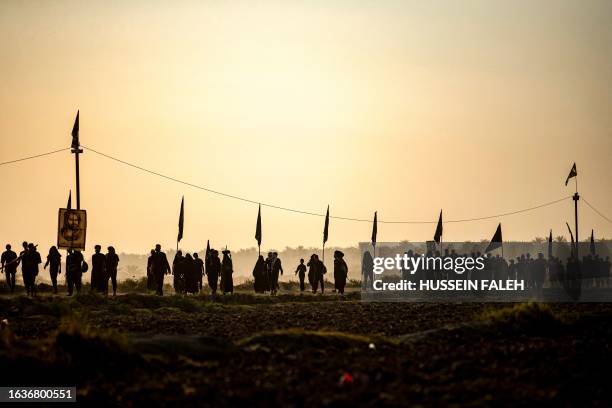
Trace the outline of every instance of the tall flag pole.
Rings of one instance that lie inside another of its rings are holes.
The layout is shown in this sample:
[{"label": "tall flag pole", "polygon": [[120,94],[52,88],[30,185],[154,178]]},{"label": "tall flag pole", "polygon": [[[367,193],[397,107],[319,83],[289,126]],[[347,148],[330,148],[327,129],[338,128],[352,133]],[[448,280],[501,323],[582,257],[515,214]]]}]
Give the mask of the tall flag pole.
[{"label": "tall flag pole", "polygon": [[261,204],[259,204],[258,214],[257,219],[256,226],[255,239],[257,240],[258,246],[258,255],[261,255],[260,248],[262,240],[262,235],[261,214]]},{"label": "tall flag pole", "polygon": [[72,210],[71,197],[71,189],[69,192],[68,202],[67,200],[67,206],[66,208],[70,210],[71,208]]},{"label": "tall flag pole", "polygon": [[374,254],[374,258],[376,257],[376,253],[377,233],[377,211],[375,211],[373,223],[372,235],[371,238],[373,249]]},{"label": "tall flag pole", "polygon": [[550,260],[552,257],[552,249],[553,244],[552,229],[551,229],[549,233],[548,242],[548,259]]},{"label": "tall flag pole", "polygon": [[503,246],[502,233],[501,224],[500,222],[489,244],[485,250],[485,254],[497,248],[501,247],[502,251],[502,258],[503,256]]},{"label": "tall flag pole", "polygon": [[325,254],[325,243],[326,243],[328,239],[329,221],[329,206],[328,204],[325,220],[323,234],[323,247],[322,260],[324,264]]},{"label": "tall flag pole", "polygon": [[179,219],[178,226],[177,247],[177,253],[179,244],[183,237],[184,219],[184,196],[183,196],[181,201],[181,205]]},{"label": "tall flag pole", "polygon": [[79,158],[79,154],[83,153],[83,151],[80,147],[79,134],[79,117],[80,113],[78,109],[77,113],[71,134],[72,138],[71,151],[75,156],[76,183],[76,209],[80,211],[80,177]]},{"label": "tall flag pole", "polygon": [[571,240],[571,256],[574,257],[575,255],[575,250],[576,246],[575,243],[574,236],[568,222],[566,222],[567,227],[570,234]]},{"label": "tall flag pole", "polygon": [[207,245],[205,255],[205,260],[208,260],[210,255],[210,242],[211,241],[207,240]]},{"label": "tall flag pole", "polygon": [[594,232],[592,228],[592,231],[590,241],[590,251],[593,256],[596,255],[596,250],[594,236]]},{"label": "tall flag pole", "polygon": [[434,236],[434,241],[439,244],[440,250],[440,254],[442,257],[442,243],[441,239],[443,235],[443,229],[442,212],[442,208],[440,211],[438,223],[436,229]]},{"label": "tall flag pole", "polygon": [[578,193],[577,184],[577,170],[576,163],[574,163],[571,169],[569,174],[566,179],[565,185],[567,186],[568,183],[571,178],[575,178],[575,193],[573,197],[573,200],[575,204],[575,253],[576,259],[579,259],[579,244],[578,221],[578,202],[580,197]]}]

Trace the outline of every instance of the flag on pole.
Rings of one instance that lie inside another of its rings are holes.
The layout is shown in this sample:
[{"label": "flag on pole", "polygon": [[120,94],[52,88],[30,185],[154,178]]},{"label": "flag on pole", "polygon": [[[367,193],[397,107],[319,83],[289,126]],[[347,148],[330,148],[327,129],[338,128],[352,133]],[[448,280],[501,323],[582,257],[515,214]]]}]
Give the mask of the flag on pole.
[{"label": "flag on pole", "polygon": [[377,238],[377,212],[375,212],[373,224],[372,235],[371,239],[373,247],[374,246],[376,246]]},{"label": "flag on pole", "polygon": [[262,236],[261,216],[261,205],[259,205],[259,207],[256,225],[255,239],[257,240],[258,246],[261,246]]},{"label": "flag on pole", "polygon": [[328,204],[326,215],[324,227],[323,236],[323,244],[325,244],[327,242],[328,238],[329,220],[329,206]]},{"label": "flag on pole", "polygon": [[567,227],[570,234],[571,240],[571,256],[573,257],[574,255],[575,243],[573,234],[571,229],[568,223],[566,222]]},{"label": "flag on pole", "polygon": [[205,255],[205,259],[208,259],[210,254],[210,243],[208,239],[207,241],[207,245]]},{"label": "flag on pole", "polygon": [[567,186],[568,183],[570,179],[577,176],[577,173],[576,164],[574,163],[566,180],[565,185]]},{"label": "flag on pole", "polygon": [[439,244],[440,244],[441,238],[443,234],[442,212],[442,211],[441,209],[438,222],[434,236],[434,241]]},{"label": "flag on pole", "polygon": [[553,241],[552,230],[552,228],[549,233],[548,244],[548,257],[549,259],[552,258]]},{"label": "flag on pole", "polygon": [[178,227],[178,233],[177,242],[181,241],[183,237],[184,217],[184,198],[183,196],[181,203],[180,213]]},{"label": "flag on pole", "polygon": [[592,230],[590,242],[590,251],[592,255],[595,255],[596,253],[595,243],[594,236],[594,232],[592,228]]},{"label": "flag on pole", "polygon": [[72,132],[71,133],[72,137],[72,141],[71,148],[74,149],[79,149],[80,146],[79,141],[79,111],[77,111],[77,115],[74,123]]},{"label": "flag on pole", "polygon": [[68,202],[67,200],[67,206],[66,208],[70,210],[71,208],[71,189],[69,192]]},{"label": "flag on pole", "polygon": [[493,250],[502,246],[502,236],[501,223],[500,223],[497,228],[490,242],[485,251],[485,253],[487,253]]}]

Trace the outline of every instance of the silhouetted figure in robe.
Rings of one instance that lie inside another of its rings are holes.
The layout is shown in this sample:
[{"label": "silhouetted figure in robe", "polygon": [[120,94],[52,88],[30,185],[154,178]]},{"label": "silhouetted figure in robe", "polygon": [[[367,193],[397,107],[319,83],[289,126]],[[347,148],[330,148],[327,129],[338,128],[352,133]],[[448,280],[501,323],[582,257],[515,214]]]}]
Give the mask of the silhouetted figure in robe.
[{"label": "silhouetted figure in robe", "polygon": [[153,260],[155,255],[155,251],[153,248],[150,252],[150,256],[148,257],[147,264],[147,289],[150,290],[156,290],[155,277],[153,270]]},{"label": "silhouetted figure in robe", "polygon": [[223,287],[222,289],[224,294],[229,293],[233,293],[233,263],[231,257],[230,250],[223,250],[222,273]]},{"label": "silhouetted figure in robe", "polygon": [[107,294],[108,290],[108,279],[110,278],[112,285],[113,292],[113,296],[116,296],[117,288],[117,277],[119,258],[115,251],[114,247],[110,246],[107,248],[108,252],[106,255],[106,272],[107,280],[105,285]]},{"label": "silhouetted figure in robe", "polygon": [[218,283],[219,276],[221,272],[221,262],[217,250],[211,249],[209,259],[209,266],[206,271],[209,285],[213,297],[215,296],[217,291]]},{"label": "silhouetted figure in robe", "polygon": [[72,296],[74,287],[76,290],[77,294],[79,294],[81,289],[82,283],[82,274],[87,271],[88,267],[84,261],[84,257],[80,251],[73,251],[72,249],[68,249],[68,255],[66,261],[66,283],[68,292],[68,296]]},{"label": "silhouetted figure in robe", "polygon": [[266,263],[263,256],[259,255],[253,270],[254,285],[254,289],[255,293],[264,293],[266,285],[265,284],[265,277],[267,272],[266,269]]},{"label": "silhouetted figure in robe", "polygon": [[163,290],[164,278],[166,274],[170,274],[171,270],[170,266],[165,253],[161,251],[161,245],[157,244],[153,255],[152,264],[152,270],[155,278],[156,286],[156,295],[163,296]]},{"label": "silhouetted figure in robe", "polygon": [[337,249],[334,253],[334,281],[335,289],[339,292],[340,296],[344,294],[348,273],[348,267],[346,263],[343,258],[345,254]]},{"label": "silhouetted figure in robe", "polygon": [[185,287],[184,289],[185,293],[189,293],[194,294],[198,292],[198,283],[197,276],[196,265],[193,258],[191,254],[187,253],[183,261],[183,267],[185,279]]},{"label": "silhouetted figure in robe", "polygon": [[272,289],[272,268],[273,256],[273,252],[269,252],[265,261],[266,270],[265,277],[265,291],[271,291]]},{"label": "silhouetted figure in robe", "polygon": [[18,257],[16,253],[11,249],[11,245],[7,243],[6,247],[6,251],[3,252],[1,256],[1,261],[0,261],[5,273],[7,284],[12,294],[15,289],[15,280],[18,263]]},{"label": "silhouetted figure in robe", "polygon": [[106,272],[106,259],[105,255],[101,253],[101,245],[95,245],[95,252],[92,256],[91,263],[92,268],[91,273],[91,290],[97,292],[107,294],[107,286],[108,280]]},{"label": "silhouetted figure in robe", "polygon": [[279,273],[282,277],[283,271],[281,260],[276,252],[272,253],[272,259],[270,265],[271,276],[270,277],[270,289],[271,295],[276,295],[279,288]]},{"label": "silhouetted figure in robe", "polygon": [[17,259],[17,265],[21,264],[22,273],[22,277],[24,281],[24,286],[25,284],[25,268],[23,262],[23,258],[27,252],[28,250],[28,242],[24,241],[23,243],[22,241],[22,250],[19,254],[18,258]]},{"label": "silhouetted figure in robe", "polygon": [[319,260],[318,255],[313,254],[310,260],[307,265],[310,269],[309,270],[309,274],[312,274],[313,283],[312,286],[312,292],[316,293],[320,285],[321,289],[321,293],[324,293],[324,276],[326,272],[326,269],[322,261]]},{"label": "silhouetted figure in robe", "polygon": [[33,243],[29,243],[27,249],[22,256],[22,268],[24,283],[28,295],[34,296],[36,291],[36,286],[35,282],[38,272],[39,264],[42,263],[41,257]]},{"label": "silhouetted figure in robe", "polygon": [[196,279],[198,287],[197,293],[202,291],[203,283],[203,277],[205,273],[204,266],[204,261],[200,258],[199,257],[197,253],[193,254],[196,273]]},{"label": "silhouetted figure in robe", "polygon": [[369,251],[365,251],[363,255],[362,262],[362,290],[366,291],[372,289],[373,281],[374,274],[373,273],[374,263],[373,258]]},{"label": "silhouetted figure in robe", "polygon": [[300,292],[304,292],[305,290],[305,279],[307,267],[304,263],[304,259],[300,259],[300,263],[297,267],[295,273],[299,277],[300,287]]},{"label": "silhouetted figure in robe", "polygon": [[175,293],[184,293],[185,285],[184,259],[182,253],[183,252],[179,250],[176,254],[172,266],[172,272],[174,277],[173,282]]},{"label": "silhouetted figure in robe", "polygon": [[316,254],[312,254],[310,258],[307,264],[306,264],[308,268],[308,273],[307,275],[309,283],[311,287],[312,292],[315,293],[315,278],[316,274],[317,266],[315,259]]},{"label": "silhouetted figure in robe", "polygon": [[52,246],[49,251],[47,256],[47,260],[44,266],[45,270],[49,265],[50,278],[52,283],[53,289],[53,293],[57,295],[57,277],[61,272],[61,255],[58,250],[56,246]]}]

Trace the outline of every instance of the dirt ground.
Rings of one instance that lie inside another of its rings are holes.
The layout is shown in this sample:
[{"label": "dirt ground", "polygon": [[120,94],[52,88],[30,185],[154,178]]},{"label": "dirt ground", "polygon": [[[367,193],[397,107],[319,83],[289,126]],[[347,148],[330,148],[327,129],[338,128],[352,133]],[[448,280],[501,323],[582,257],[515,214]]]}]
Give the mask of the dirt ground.
[{"label": "dirt ground", "polygon": [[240,293],[211,302],[210,296],[157,296],[130,293],[113,298],[86,294],[73,298],[45,295],[32,300],[22,296],[0,297],[0,317],[2,321],[0,358],[3,385],[77,385],[79,402],[90,405],[153,406],[417,406],[534,406],[612,406],[608,372],[611,366],[612,304],[515,304],[361,303],[358,292],[341,299],[335,295],[288,294],[272,297]]}]

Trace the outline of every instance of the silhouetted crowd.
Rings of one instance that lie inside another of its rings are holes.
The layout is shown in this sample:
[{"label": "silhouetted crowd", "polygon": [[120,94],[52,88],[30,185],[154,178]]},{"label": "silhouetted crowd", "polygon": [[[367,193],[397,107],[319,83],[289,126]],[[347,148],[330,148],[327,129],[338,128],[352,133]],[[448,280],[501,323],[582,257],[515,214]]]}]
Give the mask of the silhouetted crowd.
[{"label": "silhouetted crowd", "polygon": [[[426,270],[420,269],[415,271],[401,270],[402,279],[418,281],[422,279],[439,279],[506,280],[521,280],[525,282],[527,288],[534,289],[542,289],[547,283],[551,287],[561,287],[563,282],[580,280],[583,287],[610,287],[610,274],[611,264],[610,257],[603,258],[596,254],[584,255],[580,261],[573,257],[568,257],[565,263],[559,257],[551,256],[545,258],[543,253],[539,253],[534,259],[531,254],[527,253],[508,260],[498,254],[484,257],[484,269],[480,270],[475,269],[460,275],[454,272],[441,269]],[[371,289],[374,277],[374,261],[370,252],[366,251],[363,256],[362,263],[362,289]],[[459,254],[452,250],[446,250],[442,257],[439,251],[429,251],[425,256],[430,257],[454,258],[469,257],[474,259],[484,256],[479,252],[473,252],[469,254]],[[422,255],[412,251],[408,251],[404,253],[409,257],[418,257]]]},{"label": "silhouetted crowd", "polygon": [[161,246],[157,245],[148,259],[147,268],[147,287],[151,290],[155,290],[158,295],[162,295],[164,278],[165,274],[172,274],[175,293],[182,294],[196,294],[202,291],[204,275],[206,277],[211,292],[214,297],[219,289],[224,294],[233,293],[233,264],[230,250],[222,250],[223,259],[219,259],[219,252],[214,249],[207,249],[204,260],[201,259],[197,253],[183,255],[182,251],[178,250],[170,268],[165,253],[161,252]]},{"label": "silhouetted crowd", "polygon": [[[0,262],[5,274],[7,284],[12,294],[15,290],[16,275],[19,265],[21,265],[24,284],[28,296],[34,296],[36,292],[36,279],[39,273],[39,266],[42,262],[40,254],[37,250],[37,246],[32,243],[22,242],[23,249],[18,256],[12,249],[10,244],[6,244],[6,249],[2,254]],[[109,245],[107,254],[101,254],[101,245],[96,245],[94,254],[91,261],[92,266],[91,277],[91,290],[105,294],[108,294],[110,279],[114,296],[117,291],[117,274],[119,258],[113,247]],[[66,261],[66,272],[65,277],[68,295],[72,296],[74,289],[79,294],[82,284],[82,275],[90,268],[80,251],[69,249]],[[61,261],[62,257],[56,246],[52,246],[49,251],[43,269],[49,268],[50,277],[54,294],[58,292],[57,278],[62,271]]]}]

